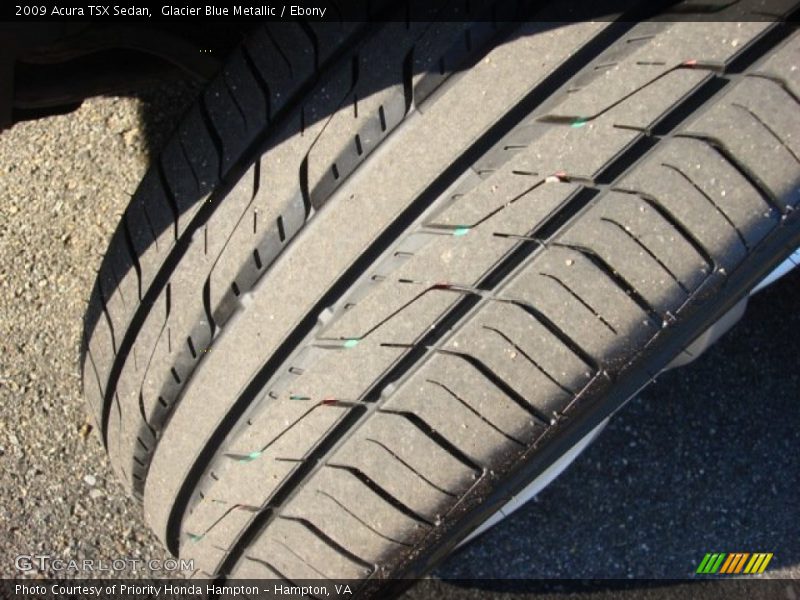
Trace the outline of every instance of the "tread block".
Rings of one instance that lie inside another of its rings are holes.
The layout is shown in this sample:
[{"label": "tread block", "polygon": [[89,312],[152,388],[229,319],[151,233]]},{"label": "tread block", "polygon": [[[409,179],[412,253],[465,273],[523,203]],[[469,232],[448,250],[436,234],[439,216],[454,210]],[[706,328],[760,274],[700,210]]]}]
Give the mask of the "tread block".
[{"label": "tread block", "polygon": [[764,124],[745,109],[740,109],[733,104],[726,103],[714,107],[697,119],[687,125],[682,132],[686,135],[699,136],[717,141],[731,154],[747,173],[763,188],[770,198],[784,209],[797,203],[800,196],[795,179],[798,161]]},{"label": "tread block", "polygon": [[[607,277],[583,254],[566,248],[552,247],[532,261],[531,268],[523,271],[517,279],[504,288],[501,297],[510,300],[520,300],[535,306],[572,340],[602,365],[608,365],[626,355],[656,332],[658,327],[624,290]],[[576,301],[575,296],[581,298],[582,302]]]},{"label": "tread block", "polygon": [[369,568],[356,562],[333,547],[300,522],[279,519],[267,534],[254,543],[248,552],[248,556],[273,563],[282,572],[291,573],[294,579],[318,579],[322,577],[329,579],[362,579],[371,572]]},{"label": "tread block", "polygon": [[670,272],[663,266],[627,232],[603,220],[600,206],[594,206],[584,218],[576,221],[559,241],[570,246],[585,248],[599,257],[641,295],[652,309],[661,315],[674,311],[687,299],[688,293],[676,285]]},{"label": "tread block", "polygon": [[[435,441],[427,436],[401,415],[382,413],[365,426],[363,431],[353,443],[345,445],[328,460],[328,466],[336,466],[350,477],[358,478],[356,474],[347,469],[357,469],[395,500],[412,511],[407,516],[415,514],[431,523],[451,496],[472,483],[473,470],[451,455]],[[433,457],[442,462],[433,465]]]},{"label": "tread block", "polygon": [[385,405],[387,410],[405,411],[415,414],[436,432],[468,456],[478,465],[489,465],[497,455],[512,455],[522,451],[522,444],[509,438],[490,424],[483,418],[467,408],[464,403],[446,388],[436,382],[415,377]]},{"label": "tread block", "polygon": [[[729,257],[726,261],[724,249],[734,245],[732,234],[740,236],[740,244],[754,246],[774,225],[778,216],[770,215],[769,206],[743,176],[705,142],[689,138],[674,138],[659,147],[644,165],[621,180],[617,187],[649,194],[666,206],[684,223],[693,225],[691,229],[721,266],[736,259]],[[727,231],[723,221],[734,231]],[[739,249],[734,256],[743,256]]]},{"label": "tread block", "polygon": [[419,370],[419,378],[441,385],[467,405],[472,410],[480,414],[487,422],[507,436],[522,443],[530,443],[542,431],[531,427],[531,414],[514,402],[487,378],[461,358],[449,354],[437,353],[428,360]]}]

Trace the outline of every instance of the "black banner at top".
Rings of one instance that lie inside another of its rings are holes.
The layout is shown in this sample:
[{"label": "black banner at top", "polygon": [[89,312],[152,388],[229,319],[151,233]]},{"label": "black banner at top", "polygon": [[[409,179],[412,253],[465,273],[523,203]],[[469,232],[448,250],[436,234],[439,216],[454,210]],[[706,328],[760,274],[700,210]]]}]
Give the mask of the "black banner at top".
[{"label": "black banner at top", "polygon": [[100,1],[17,0],[0,8],[0,20],[7,22],[68,22],[169,23],[211,21],[227,21],[244,23],[301,21],[312,22],[373,21],[518,21],[527,20],[567,22],[589,20],[638,20],[656,17],[661,20],[771,21],[792,18],[792,2],[785,0],[685,0],[468,0],[292,0],[288,2],[261,0],[249,0],[230,4],[209,0],[196,4],[185,2],[154,2],[147,0],[124,0],[105,4]]}]

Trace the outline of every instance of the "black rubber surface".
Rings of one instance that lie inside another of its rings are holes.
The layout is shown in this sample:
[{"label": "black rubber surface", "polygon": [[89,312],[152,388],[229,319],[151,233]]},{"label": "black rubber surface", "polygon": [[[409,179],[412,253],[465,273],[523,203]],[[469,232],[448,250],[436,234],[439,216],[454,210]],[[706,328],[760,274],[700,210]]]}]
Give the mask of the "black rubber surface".
[{"label": "black rubber surface", "polygon": [[515,24],[398,22],[369,25],[265,27],[245,44],[183,122],[133,199],[101,269],[86,321],[85,387],[115,467],[143,502],[147,519],[172,551],[194,560],[200,576],[307,578],[378,578],[426,569],[531,473],[519,467],[542,462],[575,435],[586,414],[596,419],[632,383],[652,376],[719,311],[747,291],[757,275],[796,247],[800,142],[798,53],[800,40],[787,25],[760,22]]}]

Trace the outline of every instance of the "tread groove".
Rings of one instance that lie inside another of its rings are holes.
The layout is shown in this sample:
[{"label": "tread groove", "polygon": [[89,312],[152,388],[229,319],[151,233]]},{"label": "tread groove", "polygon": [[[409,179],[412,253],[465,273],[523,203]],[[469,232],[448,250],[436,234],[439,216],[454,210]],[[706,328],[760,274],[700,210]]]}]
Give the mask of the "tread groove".
[{"label": "tread groove", "polygon": [[606,275],[614,284],[634,301],[653,322],[661,326],[664,321],[663,317],[652,307],[636,289],[597,253],[593,249],[583,246],[558,242],[552,245],[562,247],[578,252],[589,260],[595,267]]},{"label": "tread groove", "polygon": [[584,300],[559,278],[551,274],[543,272],[539,272],[539,275],[554,281],[563,289],[568,292],[571,296],[594,315],[605,327],[615,335],[618,334],[617,330],[598,312]]},{"label": "tread groove", "polygon": [[601,217],[600,220],[613,226],[617,229],[623,232],[624,235],[636,243],[638,247],[654,260],[669,276],[680,288],[687,296],[690,293],[688,288],[678,278],[673,271],[666,266],[661,259],[656,256],[641,240],[639,236],[635,234],[623,225],[615,220],[607,217]]},{"label": "tread groove", "polygon": [[158,176],[162,187],[165,193],[164,195],[167,200],[170,210],[173,216],[173,233],[175,242],[179,239],[179,209],[172,189],[169,183],[163,163],[163,157],[160,157],[155,163]]},{"label": "tread groove", "polygon": [[272,564],[267,561],[254,557],[248,555],[244,555],[243,558],[252,562],[254,562],[268,569],[278,576],[281,579],[293,585],[297,585],[292,580],[288,578],[284,575],[276,568]]},{"label": "tread groove", "polygon": [[374,444],[381,448],[393,458],[426,483],[438,491],[444,494],[452,497],[456,497],[454,494],[437,485],[431,481],[421,473],[409,464],[386,445],[378,440],[368,437],[364,440]]},{"label": "tread groove", "polygon": [[484,469],[483,466],[479,465],[452,443],[434,429],[423,419],[414,413],[407,411],[381,408],[377,411],[384,414],[390,414],[403,417],[413,425],[421,432],[428,437],[454,458],[478,474],[482,473]]},{"label": "tread groove", "polygon": [[643,193],[637,193],[637,196],[654,210],[682,235],[685,239],[705,261],[711,272],[716,269],[716,261],[708,250],[690,231],[683,223],[679,220],[660,202],[655,198]]},{"label": "tread groove", "polygon": [[224,168],[224,147],[222,139],[213,121],[206,101],[205,94],[201,94],[198,100],[198,107],[200,116],[210,140],[217,154],[219,168],[217,176],[222,180]]},{"label": "tread groove", "polygon": [[124,235],[125,247],[135,271],[137,280],[137,289],[138,299],[141,303],[142,295],[142,272],[137,253],[135,251],[132,237],[128,220],[128,212],[126,211],[123,215],[121,221]]},{"label": "tread groove", "polygon": [[727,148],[720,140],[706,136],[691,134],[678,134],[678,137],[684,137],[692,139],[696,139],[706,144],[712,149],[742,176],[752,187],[762,199],[769,209],[777,211],[779,214],[783,214],[783,210],[772,193],[762,181],[754,174],[736,157]]},{"label": "tread groove", "polygon": [[496,334],[509,344],[512,345],[515,350],[525,357],[527,361],[539,371],[550,381],[564,392],[574,397],[576,393],[575,391],[568,388],[561,383],[546,370],[526,352],[520,347],[504,333],[500,330],[494,327],[483,325],[483,328]]},{"label": "tread groove", "polygon": [[433,527],[434,523],[430,521],[406,505],[396,497],[373,481],[370,477],[358,468],[347,465],[341,465],[333,463],[328,463],[324,466],[331,469],[339,470],[348,472],[369,489],[404,515],[422,524]]},{"label": "tread groove", "polygon": [[795,160],[800,165],[800,158],[770,126],[765,122],[753,111],[749,108],[739,103],[733,102],[731,105],[745,112],[749,115],[769,133]]},{"label": "tread groove", "polygon": [[400,541],[383,534],[366,522],[348,508],[345,505],[332,495],[324,491],[319,489],[315,492],[328,498],[332,501],[348,514],[364,526],[377,535],[382,538],[393,543],[407,547],[411,547],[411,545]]},{"label": "tread groove", "polygon": [[509,303],[519,308],[532,317],[542,325],[576,356],[596,373],[601,372],[601,365],[591,356],[577,343],[540,310],[528,303],[520,300],[507,300],[498,298],[497,301]]},{"label": "tread groove", "polygon": [[[702,197],[708,201],[733,229],[742,243],[745,249],[749,251],[749,245],[744,236],[740,230],[728,215],[700,186],[678,167],[667,163],[661,163],[662,166],[675,172],[691,185]],[[714,267],[714,262],[709,252],[701,246],[698,246],[703,249],[702,254],[710,266]],[[688,229],[684,235],[690,242],[693,237],[688,234]],[[649,199],[638,193],[646,202]],[[677,220],[673,218],[672,221],[676,222]]]},{"label": "tread groove", "polygon": [[[485,423],[485,424],[510,441],[524,447],[523,442],[505,432],[481,414],[466,402],[457,394],[446,385],[440,382],[429,379],[426,381],[443,389],[452,397],[465,407],[469,411]],[[454,496],[438,487],[436,488],[449,495]]]},{"label": "tread groove", "polygon": [[324,579],[331,579],[328,575],[324,574],[313,565],[300,555],[287,544],[281,540],[273,540],[281,546],[298,559],[304,564],[310,568]]},{"label": "tread groove", "polygon": [[532,405],[520,394],[484,363],[479,359],[469,354],[450,350],[440,349],[435,350],[440,353],[450,355],[462,359],[474,368],[512,400],[517,405],[543,424],[548,424],[552,419]]},{"label": "tread groove", "polygon": [[115,356],[118,354],[117,347],[116,338],[113,324],[107,308],[106,299],[101,279],[98,277],[97,281],[101,307],[107,326],[108,326],[112,344],[112,350]]},{"label": "tread groove", "polygon": [[375,565],[366,561],[337,542],[328,535],[312,522],[308,519],[289,516],[281,515],[281,519],[298,523],[302,525],[330,547],[348,558],[352,561],[371,571],[375,569]]},{"label": "tread groove", "polygon": [[249,48],[247,44],[242,44],[241,46],[243,59],[248,69],[253,76],[261,92],[265,102],[266,110],[266,119],[269,124],[272,118],[271,97],[271,92],[269,84],[256,66]]}]

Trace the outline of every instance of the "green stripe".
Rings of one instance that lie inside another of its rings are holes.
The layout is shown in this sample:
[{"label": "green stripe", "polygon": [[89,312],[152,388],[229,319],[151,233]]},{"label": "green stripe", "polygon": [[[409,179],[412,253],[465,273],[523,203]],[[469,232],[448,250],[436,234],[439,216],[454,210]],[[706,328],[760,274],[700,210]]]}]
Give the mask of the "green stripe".
[{"label": "green stripe", "polygon": [[705,568],[711,557],[711,553],[706,553],[703,559],[700,564],[697,568],[696,573],[705,573]]},{"label": "green stripe", "polygon": [[727,553],[721,553],[711,569],[708,571],[713,574],[718,572],[719,569],[727,555]]},{"label": "green stripe", "polygon": [[720,554],[716,553],[712,553],[710,557],[709,561],[706,565],[704,570],[703,571],[704,575],[710,573],[712,568],[714,564],[717,560]]}]

